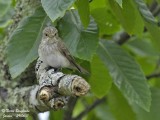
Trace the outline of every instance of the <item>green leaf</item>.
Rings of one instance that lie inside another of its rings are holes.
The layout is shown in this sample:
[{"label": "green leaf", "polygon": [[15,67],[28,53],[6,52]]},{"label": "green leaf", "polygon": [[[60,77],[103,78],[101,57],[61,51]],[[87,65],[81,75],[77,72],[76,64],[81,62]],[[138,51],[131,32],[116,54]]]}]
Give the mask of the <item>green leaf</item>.
[{"label": "green leaf", "polygon": [[90,18],[89,4],[89,0],[77,0],[76,3],[77,9],[78,7],[78,12],[80,16],[80,18],[84,27],[87,28],[88,24],[89,26]]},{"label": "green leaf", "polygon": [[145,74],[145,75],[149,75],[150,74],[155,70],[156,64],[155,64],[157,61],[157,57],[150,56],[148,57],[142,57],[144,58],[138,57],[137,59],[138,63],[139,63],[142,69]]},{"label": "green leaf", "polygon": [[96,50],[98,43],[98,29],[96,24],[92,18],[89,25],[86,30],[81,23],[78,13],[76,12],[78,11],[72,10],[68,12],[67,12],[64,17],[60,20],[58,26],[60,33],[60,35],[66,44],[66,45],[70,51],[72,55],[73,55],[81,59],[91,61],[92,57]]},{"label": "green leaf", "polygon": [[78,99],[74,108],[72,116],[75,117],[81,113],[85,108],[85,106],[84,106],[82,101],[79,99]]},{"label": "green leaf", "polygon": [[112,83],[112,81],[108,71],[102,62],[99,58],[98,56],[94,56],[92,61],[91,64],[91,77],[89,81],[89,84],[90,82],[92,92],[98,97],[100,98],[107,94],[111,87]]},{"label": "green leaf", "polygon": [[152,37],[154,40],[153,42],[154,44],[157,48],[157,50],[160,50],[159,43],[160,45],[159,37],[160,39],[160,33],[159,35],[160,31],[160,28],[156,25],[158,25],[157,22],[154,17],[150,11],[147,7],[147,6],[143,0],[135,0],[135,2],[137,5],[142,16],[145,21],[145,24],[148,30],[152,36]]},{"label": "green leaf", "polygon": [[151,12],[150,11],[147,7],[147,6],[144,1],[145,0],[134,0],[143,18],[148,22],[152,23],[156,23],[155,19]]},{"label": "green leaf", "polygon": [[88,5],[90,5],[90,9],[91,11],[98,8],[102,8],[106,7],[107,3],[106,5],[106,0],[92,0],[92,2]]},{"label": "green leaf", "polygon": [[109,106],[112,112],[112,113],[116,119],[117,120],[136,120],[136,116],[131,107],[128,103],[127,101],[121,93],[116,87],[116,86],[113,85],[111,90],[109,94],[108,95],[108,100]]},{"label": "green leaf", "polygon": [[100,30],[100,34],[112,34],[119,30],[119,26],[120,27],[118,22],[110,11],[105,8],[107,7],[102,7],[104,8],[98,8],[91,11],[91,14],[94,18],[99,27]]},{"label": "green leaf", "polygon": [[84,119],[85,120],[102,120],[100,119],[96,116],[96,115],[94,111],[92,111],[88,113],[86,117],[87,118],[83,117]]},{"label": "green leaf", "polygon": [[156,88],[152,88],[151,90],[152,94],[152,100],[150,112],[147,112],[135,105],[134,108],[135,106],[135,112],[137,113],[137,117],[138,119],[136,120],[154,120],[152,119],[157,120],[159,120],[160,118],[160,113],[159,115],[160,107],[160,101],[159,103],[160,99],[160,89]]},{"label": "green leaf", "polygon": [[123,0],[123,8],[122,8],[113,0],[109,0],[109,3],[112,10],[117,18],[117,21],[118,19],[126,31],[130,34],[142,35],[141,34],[143,33],[144,25],[143,21],[139,13],[136,8],[136,7],[132,1],[133,0]]},{"label": "green leaf", "polygon": [[155,51],[157,50],[153,47],[152,42],[151,42],[149,37],[147,36],[143,36],[142,38],[136,37],[131,37],[129,41],[124,45],[128,47],[126,48],[128,48],[133,52],[142,57],[149,56],[158,56],[158,52]]},{"label": "green leaf", "polygon": [[115,43],[109,41],[101,40],[99,46],[98,53],[100,57],[105,64],[108,69],[109,69],[110,74],[112,77],[116,86],[117,86],[130,103],[135,103],[147,111],[149,111],[149,110],[151,103],[151,94],[145,77],[140,67],[134,60],[134,59]]},{"label": "green leaf", "polygon": [[11,20],[7,20],[7,21],[2,20],[2,22],[0,19],[0,28],[4,29],[5,28],[14,21]]},{"label": "green leaf", "polygon": [[119,5],[122,9],[122,0],[115,0]]},{"label": "green leaf", "polygon": [[155,83],[154,82],[154,87],[160,88],[160,78],[152,78],[156,81],[154,81]]},{"label": "green leaf", "polygon": [[69,9],[76,0],[41,0],[42,6],[49,17],[53,22],[58,18],[61,17],[63,17],[67,9]]},{"label": "green leaf", "polygon": [[37,51],[38,47],[41,37],[41,32],[46,21],[46,17],[47,18],[45,13],[41,7],[38,7],[35,12],[32,16],[24,18],[19,24],[11,36],[7,47],[7,58],[9,65],[9,69],[12,76],[14,78],[21,74],[27,67],[30,63],[38,57]]},{"label": "green leaf", "polygon": [[154,46],[155,46],[158,51],[160,51],[160,46],[159,48],[160,42],[159,37],[160,39],[160,35],[159,32],[160,34],[160,29],[157,25],[148,23],[149,22],[145,22],[147,28],[153,39],[153,41],[152,41]]},{"label": "green leaf", "polygon": [[63,118],[63,114],[64,114],[62,110],[56,111],[52,111],[54,110],[50,111],[50,113],[49,120],[62,120]]},{"label": "green leaf", "polygon": [[97,117],[101,120],[116,120],[114,115],[112,114],[109,107],[108,108],[108,104],[104,103],[102,103],[102,104],[97,106],[95,109],[95,113]]},{"label": "green leaf", "polygon": [[0,3],[0,10],[1,14],[0,12],[0,17],[4,16],[9,9],[10,6],[12,1],[10,0],[1,0]]}]

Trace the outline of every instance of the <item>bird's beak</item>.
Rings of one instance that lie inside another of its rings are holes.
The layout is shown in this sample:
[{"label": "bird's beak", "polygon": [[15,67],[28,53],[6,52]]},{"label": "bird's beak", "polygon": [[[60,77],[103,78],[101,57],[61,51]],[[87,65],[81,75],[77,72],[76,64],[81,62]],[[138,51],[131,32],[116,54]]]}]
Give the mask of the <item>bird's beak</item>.
[{"label": "bird's beak", "polygon": [[52,33],[50,37],[53,38],[56,36],[53,34]]}]

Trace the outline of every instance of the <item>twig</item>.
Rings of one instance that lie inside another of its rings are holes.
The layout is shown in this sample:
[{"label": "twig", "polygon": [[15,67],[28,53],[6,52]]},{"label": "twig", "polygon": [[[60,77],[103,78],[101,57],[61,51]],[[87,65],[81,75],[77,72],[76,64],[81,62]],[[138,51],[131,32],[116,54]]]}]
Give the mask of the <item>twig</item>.
[{"label": "twig", "polygon": [[68,107],[64,114],[64,120],[71,120],[72,118],[73,109],[74,109],[76,103],[78,98],[75,98],[71,97],[68,103]]},{"label": "twig", "polygon": [[99,99],[95,101],[92,105],[88,107],[77,116],[78,117],[73,118],[73,120],[81,120],[83,116],[84,116],[97,106],[105,101],[107,99],[104,97],[101,99]]},{"label": "twig", "polygon": [[149,10],[153,13],[155,9],[158,5],[159,4],[155,1],[153,1],[153,2],[149,8]]},{"label": "twig", "polygon": [[148,75],[146,76],[147,80],[151,79],[152,78],[156,78],[160,77],[160,73],[154,73],[150,75]]},{"label": "twig", "polygon": [[121,45],[128,41],[130,37],[126,32],[124,32],[120,34],[120,39],[118,40],[117,41],[118,44]]},{"label": "twig", "polygon": [[160,12],[160,7],[158,3],[156,3],[158,2],[154,0],[150,7],[149,8],[149,9],[152,13],[154,17],[158,16],[158,15]]},{"label": "twig", "polygon": [[158,6],[156,10],[153,12],[153,16],[155,16],[155,17],[159,15],[160,11],[160,6]]}]

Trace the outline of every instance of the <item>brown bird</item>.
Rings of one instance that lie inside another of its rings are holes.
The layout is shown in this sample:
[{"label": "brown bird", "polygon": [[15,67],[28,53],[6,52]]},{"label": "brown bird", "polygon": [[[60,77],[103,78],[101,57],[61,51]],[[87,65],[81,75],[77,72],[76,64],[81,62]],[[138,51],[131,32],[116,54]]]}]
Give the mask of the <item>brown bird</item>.
[{"label": "brown bird", "polygon": [[50,27],[46,27],[43,31],[43,34],[41,42],[39,47],[38,52],[40,58],[45,64],[49,66],[57,69],[62,68],[68,68],[75,69],[82,73],[87,73],[88,75],[88,72],[75,62],[75,60],[67,48],[64,43],[61,39],[58,34],[58,30],[54,27],[48,26]]}]

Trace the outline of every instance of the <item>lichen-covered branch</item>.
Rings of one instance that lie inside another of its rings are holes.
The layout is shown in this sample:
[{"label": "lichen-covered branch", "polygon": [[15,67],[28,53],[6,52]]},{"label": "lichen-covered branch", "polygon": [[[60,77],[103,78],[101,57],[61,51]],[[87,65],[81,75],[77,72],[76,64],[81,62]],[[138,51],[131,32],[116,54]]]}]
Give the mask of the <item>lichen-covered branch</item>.
[{"label": "lichen-covered branch", "polygon": [[36,67],[36,72],[39,84],[40,85],[39,90],[39,98],[44,101],[47,101],[51,99],[56,97],[71,96],[82,96],[86,94],[89,91],[90,87],[88,83],[81,77],[76,75],[68,75],[64,74],[61,72],[57,72],[53,69],[48,70],[48,66],[46,66],[44,62],[39,59],[38,59]]},{"label": "lichen-covered branch", "polygon": [[7,89],[7,91],[5,99],[1,100],[1,107],[0,107],[3,112],[1,112],[1,113],[3,117],[6,113],[12,116],[12,117],[16,117],[17,114],[13,114],[18,110],[24,110],[26,116],[23,117],[25,117],[29,114],[37,113],[42,112],[48,111],[52,109],[52,110],[56,110],[64,108],[68,103],[70,96],[81,96],[85,95],[89,91],[90,87],[88,83],[81,77],[76,75],[67,75],[61,72],[56,72],[53,68],[49,70],[48,71],[48,66],[45,65],[42,61],[38,59],[36,67],[36,73],[38,80],[38,85],[35,85],[27,87],[11,89]]},{"label": "lichen-covered branch", "polygon": [[[15,91],[11,90],[13,89],[8,89],[8,94],[6,99],[4,100],[1,99],[1,107],[0,105],[1,110],[0,114],[1,118],[9,119],[13,118],[11,119],[17,118],[17,115],[24,115],[18,117],[26,117],[30,114],[42,112],[51,110],[52,109],[56,110],[62,108],[66,105],[68,101],[68,97],[62,96],[64,97],[57,97],[52,99],[47,102],[43,102],[38,96],[39,96],[39,85],[34,85],[30,87],[17,88],[13,90]],[[10,116],[9,118],[5,116]]]}]

